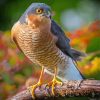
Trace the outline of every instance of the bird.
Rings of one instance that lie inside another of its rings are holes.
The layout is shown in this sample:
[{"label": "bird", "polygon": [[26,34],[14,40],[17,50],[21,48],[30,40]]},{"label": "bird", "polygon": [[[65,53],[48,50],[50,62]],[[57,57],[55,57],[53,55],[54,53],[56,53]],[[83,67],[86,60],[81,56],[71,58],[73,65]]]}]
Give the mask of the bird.
[{"label": "bird", "polygon": [[[40,76],[38,83],[30,87],[29,89],[33,97],[34,97],[34,92],[36,88],[37,87],[42,85],[42,79],[44,72],[46,72],[51,75],[53,75],[53,78],[52,81],[47,84],[52,86],[52,93],[54,96],[54,86],[57,84],[62,84],[63,81],[70,80],[83,80],[84,78],[80,71],[78,70],[76,62],[82,58],[85,54],[82,52],[78,51],[74,49],[70,46],[70,39],[66,36],[64,32],[58,24],[53,20],[52,15],[52,11],[50,6],[44,3],[32,3],[27,9],[13,26],[11,30],[11,36],[12,40],[16,43],[17,47],[28,57],[28,59],[34,63],[38,64],[42,68]],[[57,79],[58,78],[62,81],[58,81]]]}]

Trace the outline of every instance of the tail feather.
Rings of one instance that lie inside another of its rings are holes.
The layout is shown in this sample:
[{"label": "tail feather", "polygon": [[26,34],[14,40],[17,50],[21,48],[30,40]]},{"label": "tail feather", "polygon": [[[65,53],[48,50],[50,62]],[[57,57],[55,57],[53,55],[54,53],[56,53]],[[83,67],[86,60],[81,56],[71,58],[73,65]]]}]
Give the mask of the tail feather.
[{"label": "tail feather", "polygon": [[76,50],[72,48],[71,47],[71,52],[75,60],[78,61],[82,60],[82,57],[86,57],[86,54],[82,52]]}]

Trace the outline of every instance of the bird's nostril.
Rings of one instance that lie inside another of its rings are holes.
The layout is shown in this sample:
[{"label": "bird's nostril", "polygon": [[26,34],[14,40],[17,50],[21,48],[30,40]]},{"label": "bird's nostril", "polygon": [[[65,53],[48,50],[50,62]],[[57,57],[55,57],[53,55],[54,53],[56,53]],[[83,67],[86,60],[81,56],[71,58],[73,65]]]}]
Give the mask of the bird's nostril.
[{"label": "bird's nostril", "polygon": [[51,20],[51,16],[50,14],[50,18]]}]

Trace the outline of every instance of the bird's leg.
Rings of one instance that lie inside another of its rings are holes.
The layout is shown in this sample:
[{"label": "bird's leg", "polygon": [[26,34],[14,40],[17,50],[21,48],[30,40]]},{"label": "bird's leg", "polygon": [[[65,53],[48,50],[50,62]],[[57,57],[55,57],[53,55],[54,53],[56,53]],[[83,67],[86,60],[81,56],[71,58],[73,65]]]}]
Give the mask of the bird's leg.
[{"label": "bird's leg", "polygon": [[34,93],[36,88],[40,86],[41,86],[42,82],[42,79],[44,71],[44,67],[42,65],[42,70],[40,75],[38,83],[32,86],[31,86],[28,88],[31,93],[32,97],[35,98],[35,97]]},{"label": "bird's leg", "polygon": [[62,84],[62,82],[57,80],[56,78],[57,74],[57,67],[55,67],[55,71],[53,79],[49,84],[48,82],[48,86],[52,86],[52,95],[55,95],[54,91],[56,83],[57,84],[63,85]]}]

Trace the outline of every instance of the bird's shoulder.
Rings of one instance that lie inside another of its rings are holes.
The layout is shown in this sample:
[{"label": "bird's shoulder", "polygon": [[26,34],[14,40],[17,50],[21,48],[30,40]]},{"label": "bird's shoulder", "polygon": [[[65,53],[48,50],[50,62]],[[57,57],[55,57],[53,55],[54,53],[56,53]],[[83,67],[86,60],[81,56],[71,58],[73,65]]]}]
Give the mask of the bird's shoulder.
[{"label": "bird's shoulder", "polygon": [[81,52],[74,49],[72,49],[72,47],[70,45],[70,39],[66,36],[64,32],[58,24],[53,20],[51,22],[51,31],[53,35],[56,35],[54,36],[58,38],[58,39],[56,43],[56,46],[65,54],[70,57],[74,60],[76,61],[81,59],[80,58],[83,56],[84,58],[85,54]]}]

